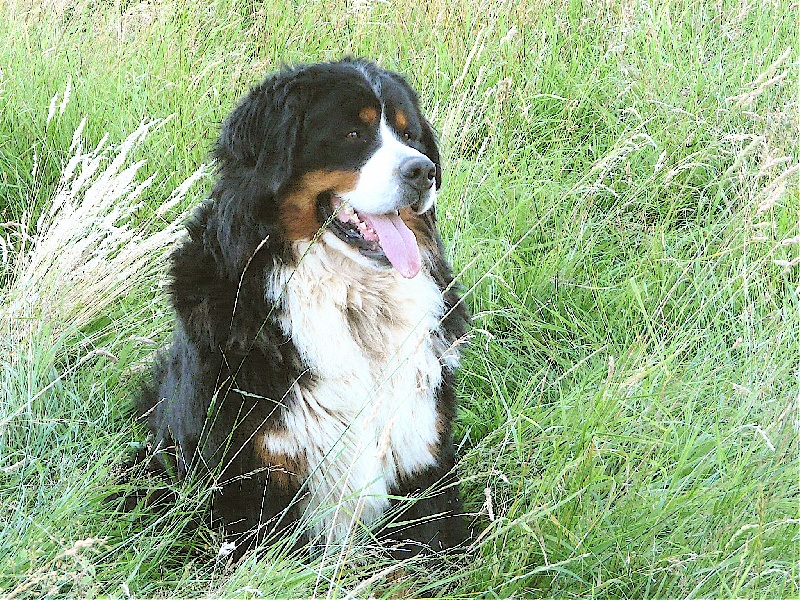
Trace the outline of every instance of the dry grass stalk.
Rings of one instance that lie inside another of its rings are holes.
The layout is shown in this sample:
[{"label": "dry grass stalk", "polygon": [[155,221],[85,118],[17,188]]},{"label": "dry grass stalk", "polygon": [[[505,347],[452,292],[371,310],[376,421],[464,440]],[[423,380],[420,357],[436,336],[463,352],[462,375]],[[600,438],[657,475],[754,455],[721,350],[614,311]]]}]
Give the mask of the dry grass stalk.
[{"label": "dry grass stalk", "polygon": [[776,75],[777,71],[792,54],[792,48],[786,48],[779,58],[774,61],[765,71],[760,74],[758,78],[748,85],[753,89],[742,94],[733,96],[727,98],[728,102],[734,102],[737,107],[744,108],[752,106],[759,97],[769,88],[777,84],[789,75],[789,71],[785,71]]},{"label": "dry grass stalk", "polygon": [[[163,256],[180,235],[183,214],[157,227],[157,233],[148,233],[147,223],[140,223],[137,218],[142,194],[153,182],[155,175],[137,183],[137,174],[144,161],[130,162],[128,158],[158,121],[145,121],[118,147],[109,145],[105,136],[93,150],[84,151],[81,135],[85,121],[76,130],[71,150],[72,156],[64,167],[49,209],[41,213],[30,235],[22,235],[15,245],[6,240],[3,247],[10,282],[0,294],[0,318],[6,330],[0,348],[13,356],[22,344],[38,332],[47,331],[52,340],[57,340],[67,329],[85,327],[100,316],[113,304],[154,276],[163,268]],[[204,164],[177,189],[155,215],[160,217],[183,200],[190,188],[207,170]],[[29,212],[17,229],[21,232],[29,231],[33,216]]]}]

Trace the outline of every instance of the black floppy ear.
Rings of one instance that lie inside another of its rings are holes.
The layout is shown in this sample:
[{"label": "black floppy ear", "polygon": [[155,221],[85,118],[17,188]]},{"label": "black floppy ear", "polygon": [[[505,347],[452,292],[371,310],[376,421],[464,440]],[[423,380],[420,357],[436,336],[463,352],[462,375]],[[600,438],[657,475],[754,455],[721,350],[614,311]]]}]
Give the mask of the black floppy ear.
[{"label": "black floppy ear", "polygon": [[300,134],[303,110],[299,94],[293,93],[288,76],[284,72],[270,77],[252,89],[248,94],[224,121],[214,154],[219,163],[222,175],[227,171],[239,172],[242,167],[255,169],[254,176],[275,195],[290,178],[296,148]]},{"label": "black floppy ear", "polygon": [[441,162],[436,135],[430,123],[423,117],[422,120],[422,133],[421,140],[424,146],[426,156],[434,163],[436,168],[435,183],[436,190],[440,189],[442,182],[442,173]]}]

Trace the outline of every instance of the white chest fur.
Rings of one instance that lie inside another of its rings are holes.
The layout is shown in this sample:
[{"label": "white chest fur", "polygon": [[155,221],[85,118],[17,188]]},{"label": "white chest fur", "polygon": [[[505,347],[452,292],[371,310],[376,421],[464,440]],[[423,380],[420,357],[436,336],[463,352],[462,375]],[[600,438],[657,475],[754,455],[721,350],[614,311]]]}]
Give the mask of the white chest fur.
[{"label": "white chest fur", "polygon": [[408,281],[393,269],[377,268],[327,231],[316,244],[297,243],[296,250],[302,258],[295,269],[275,269],[267,285],[267,295],[283,307],[281,326],[294,343],[312,375],[309,385],[294,384],[282,418],[285,431],[261,436],[264,451],[302,458],[307,467],[306,508],[309,529],[320,542],[345,541],[355,523],[372,524],[389,508],[388,492],[399,476],[410,475],[432,464],[438,439],[436,393],[442,378],[442,358],[447,346],[439,331],[444,304],[438,287],[425,269]]}]

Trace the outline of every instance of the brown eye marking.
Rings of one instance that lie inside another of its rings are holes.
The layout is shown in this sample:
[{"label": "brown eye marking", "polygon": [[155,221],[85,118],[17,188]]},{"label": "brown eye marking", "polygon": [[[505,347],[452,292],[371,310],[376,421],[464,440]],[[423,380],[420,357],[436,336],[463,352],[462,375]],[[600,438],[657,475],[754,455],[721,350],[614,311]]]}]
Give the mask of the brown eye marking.
[{"label": "brown eye marking", "polygon": [[373,107],[368,106],[361,109],[358,116],[360,120],[369,125],[373,125],[377,120],[378,115],[378,111]]},{"label": "brown eye marking", "polygon": [[408,126],[408,119],[406,114],[401,110],[397,110],[395,117],[395,124],[398,131],[406,131]]}]

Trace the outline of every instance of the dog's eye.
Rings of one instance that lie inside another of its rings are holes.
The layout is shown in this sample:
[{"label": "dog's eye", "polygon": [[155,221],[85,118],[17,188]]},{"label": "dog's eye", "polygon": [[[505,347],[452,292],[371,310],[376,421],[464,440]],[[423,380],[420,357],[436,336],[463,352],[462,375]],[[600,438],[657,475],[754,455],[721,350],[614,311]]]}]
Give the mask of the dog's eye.
[{"label": "dog's eye", "polygon": [[348,133],[346,137],[349,139],[353,140],[357,139],[361,136],[360,135],[358,131],[353,130]]},{"label": "dog's eye", "polygon": [[403,133],[403,137],[404,141],[409,141],[412,139],[412,135],[410,131],[406,131]]}]

